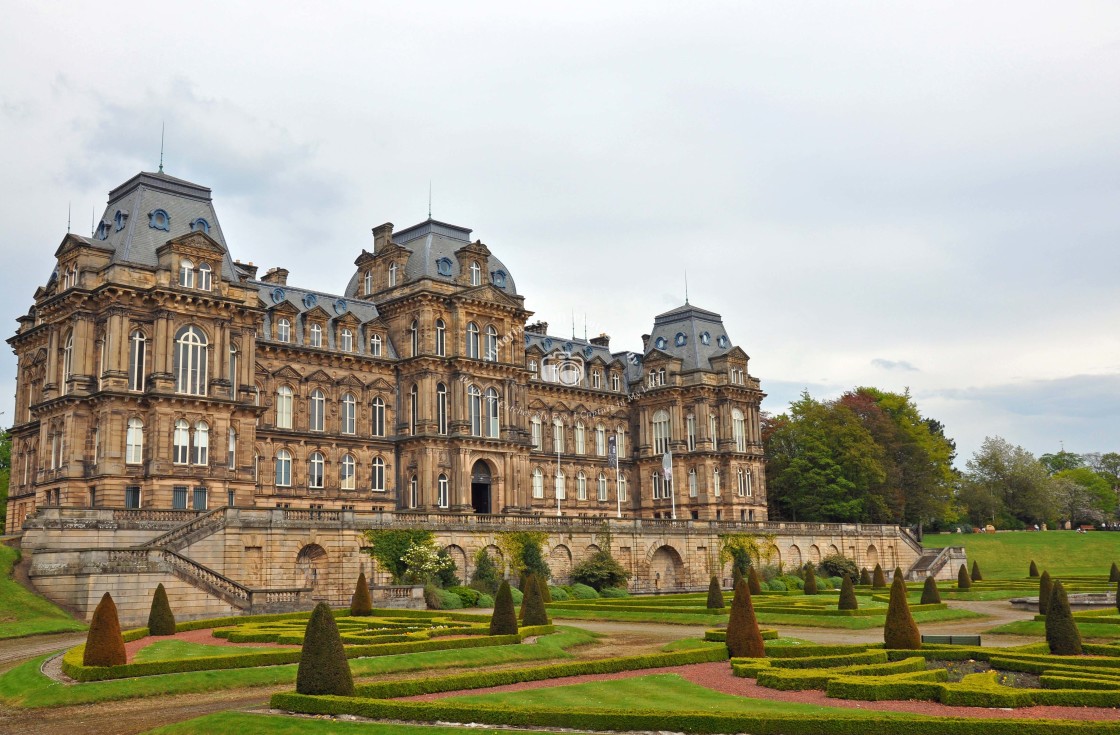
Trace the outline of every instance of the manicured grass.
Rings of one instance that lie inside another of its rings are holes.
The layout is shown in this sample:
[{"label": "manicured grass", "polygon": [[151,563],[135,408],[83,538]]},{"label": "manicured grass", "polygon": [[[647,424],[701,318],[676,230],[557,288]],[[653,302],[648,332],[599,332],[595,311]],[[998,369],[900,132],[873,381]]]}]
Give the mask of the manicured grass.
[{"label": "manicured grass", "polygon": [[141,649],[134,658],[135,662],[159,661],[196,658],[219,656],[235,656],[250,650],[254,651],[267,650],[281,651],[286,650],[295,650],[299,647],[257,646],[229,646],[194,643],[176,640],[167,640],[156,642]]},{"label": "manicured grass", "polygon": [[[756,607],[756,614],[759,622],[769,625],[782,625],[800,627],[812,627],[835,628],[850,630],[862,630],[883,627],[885,620],[883,616],[863,617],[792,615],[766,612],[762,609]],[[945,609],[915,612],[913,616],[916,622],[921,623],[974,618],[983,618],[984,616],[970,611],[959,609]]]},{"label": "manicured grass", "polygon": [[550,617],[558,620],[602,620],[632,622],[642,622],[693,625],[716,625],[726,621],[728,614],[726,610],[713,615],[703,614],[664,614],[636,611],[616,610],[604,609],[558,610],[549,610]]},{"label": "manicured grass", "polygon": [[[348,722],[300,717],[252,714],[236,712],[222,712],[148,731],[145,735],[212,735],[216,733],[237,733],[243,735],[462,735],[464,728],[361,722]],[[510,729],[471,728],[472,735],[509,735]],[[543,735],[547,734],[519,730],[519,735]]]},{"label": "manicured grass", "polygon": [[[1023,620],[1002,625],[985,631],[986,634],[1002,634],[1045,637],[1045,621]],[[1077,621],[1077,627],[1082,637],[1088,639],[1106,639],[1111,640],[1120,639],[1120,625],[1093,623],[1088,623]]]},{"label": "manicured grass", "polygon": [[12,568],[19,558],[19,550],[0,544],[0,639],[13,638],[39,634],[85,630],[87,626],[44,598],[32,593],[11,578]]},{"label": "manicured grass", "polygon": [[1003,532],[992,534],[926,534],[922,542],[926,547],[965,546],[970,566],[973,559],[978,562],[985,579],[1020,579],[1027,578],[1029,563],[1033,558],[1040,571],[1049,571],[1052,576],[1071,575],[1107,575],[1113,561],[1120,561],[1120,532],[1105,532],[1095,531],[1082,534],[1070,531],[1048,531],[1044,532]]},{"label": "manicured grass", "polygon": [[[48,655],[24,663],[0,675],[0,701],[25,708],[50,707],[176,694],[198,693],[230,689],[294,684],[297,668],[295,664],[280,666],[161,675],[63,686],[42,674],[39,668]],[[582,630],[566,628],[558,633],[541,637],[535,644],[471,649],[458,649],[350,660],[351,669],[355,677],[370,677],[394,673],[462,667],[478,668],[514,662],[546,660],[571,657],[564,649],[589,643],[595,638],[594,634]]]}]

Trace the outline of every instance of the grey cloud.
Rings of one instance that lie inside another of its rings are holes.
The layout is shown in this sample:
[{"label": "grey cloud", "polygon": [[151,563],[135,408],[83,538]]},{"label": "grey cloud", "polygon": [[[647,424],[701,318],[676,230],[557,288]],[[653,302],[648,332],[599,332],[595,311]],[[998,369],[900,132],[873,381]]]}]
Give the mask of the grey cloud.
[{"label": "grey cloud", "polygon": [[880,358],[876,358],[870,361],[873,366],[887,370],[914,371],[916,372],[920,370],[909,362],[901,360],[897,361]]},{"label": "grey cloud", "polygon": [[933,391],[928,394],[952,400],[976,402],[1020,416],[1042,416],[1061,419],[1098,419],[1120,415],[1120,374],[1101,375],[1077,375],[1048,380],[1037,380],[991,386]]}]

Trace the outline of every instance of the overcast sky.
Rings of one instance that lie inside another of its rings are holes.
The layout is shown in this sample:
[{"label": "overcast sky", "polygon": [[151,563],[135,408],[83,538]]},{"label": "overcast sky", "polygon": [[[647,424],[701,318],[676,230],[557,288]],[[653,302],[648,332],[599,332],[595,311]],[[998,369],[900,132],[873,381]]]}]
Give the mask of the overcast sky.
[{"label": "overcast sky", "polygon": [[[722,314],[732,341],[746,350],[771,412],[782,412],[803,389],[824,399],[861,384],[912,392],[924,414],[943,421],[965,460],[992,434],[1033,451],[1120,451],[1120,4],[1106,2],[412,3],[243,3],[193,1],[188,3],[5,2],[5,42],[0,47],[0,249],[0,308],[10,333],[49,274],[71,210],[74,231],[88,235],[91,209],[101,215],[109,189],[158,164],[161,122],[166,122],[166,173],[209,186],[233,257],[291,270],[291,284],[341,293],[374,226],[390,220],[400,229],[425,219],[431,181],[434,218],[469,227],[507,264],[530,310],[561,332],[608,332],[614,349],[638,349],[656,314],[683,303],[686,267],[692,303]],[[0,358],[0,424],[11,423],[16,359]]]}]

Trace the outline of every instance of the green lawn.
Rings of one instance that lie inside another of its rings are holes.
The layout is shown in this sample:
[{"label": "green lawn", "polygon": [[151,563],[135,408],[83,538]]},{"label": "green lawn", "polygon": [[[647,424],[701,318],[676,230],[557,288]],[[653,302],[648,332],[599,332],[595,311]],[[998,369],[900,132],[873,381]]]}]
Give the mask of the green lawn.
[{"label": "green lawn", "polygon": [[[768,625],[780,625],[799,627],[814,627],[837,628],[849,630],[862,630],[883,627],[886,616],[860,617],[795,615],[768,612],[756,607],[756,615],[759,622]],[[923,623],[976,618],[984,618],[979,614],[961,609],[938,610],[914,612],[913,617],[916,622]]]},{"label": "green lawn", "polygon": [[12,568],[19,557],[19,550],[0,544],[0,639],[21,637],[30,635],[85,630],[86,626],[46,599],[30,592],[11,578]]},{"label": "green lawn", "polygon": [[[986,634],[1003,634],[1045,637],[1045,621],[1021,620],[999,626],[986,631]],[[1077,621],[1077,627],[1083,639],[1099,639],[1112,641],[1120,638],[1120,625],[1096,623],[1092,623]]]},{"label": "green lawn", "polygon": [[[464,728],[360,722],[344,722],[300,717],[252,714],[236,712],[222,712],[149,731],[144,735],[212,735],[216,733],[237,733],[243,735],[462,735]],[[509,735],[509,729],[470,728],[471,735]],[[544,733],[518,730],[519,735],[548,735]]]},{"label": "green lawn", "polygon": [[1111,563],[1120,560],[1120,532],[1105,532],[1095,531],[1082,534],[1070,531],[1009,532],[990,534],[926,534],[922,542],[926,547],[965,546],[970,563],[975,560],[979,563],[984,579],[1021,579],[1027,577],[1029,562],[1033,559],[1041,570],[1049,571],[1052,576],[1073,575],[1108,575]]},{"label": "green lawn", "polygon": [[136,655],[134,659],[137,663],[141,662],[171,660],[220,656],[235,656],[244,653],[248,650],[255,651],[272,650],[270,651],[298,650],[298,647],[213,645],[173,640],[156,642],[141,649]]}]

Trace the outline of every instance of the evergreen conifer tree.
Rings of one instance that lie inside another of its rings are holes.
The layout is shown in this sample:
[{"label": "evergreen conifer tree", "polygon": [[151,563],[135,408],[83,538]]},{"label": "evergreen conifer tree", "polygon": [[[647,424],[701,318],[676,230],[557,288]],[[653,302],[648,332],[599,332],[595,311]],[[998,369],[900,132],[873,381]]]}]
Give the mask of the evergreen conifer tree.
[{"label": "evergreen conifer tree", "polygon": [[860,573],[859,584],[864,586],[868,586],[872,584],[871,576],[869,572],[866,568],[862,568]]},{"label": "evergreen conifer tree", "polygon": [[759,573],[753,565],[748,571],[747,580],[748,591],[752,594],[761,594],[761,578]]},{"label": "evergreen conifer tree", "polygon": [[1047,571],[1043,571],[1040,578],[1038,604],[1040,615],[1047,615],[1051,598],[1053,586],[1051,577]]},{"label": "evergreen conifer tree", "polygon": [[765,649],[753,607],[750,591],[746,583],[741,581],[735,590],[726,633],[726,643],[730,656],[734,658],[746,657],[751,658],[765,658]]},{"label": "evergreen conifer tree", "polygon": [[1029,578],[1039,578],[1039,571],[1036,562],[1033,560],[1031,560],[1029,568]]},{"label": "evergreen conifer tree", "polygon": [[549,623],[543,599],[540,590],[540,586],[535,575],[531,575],[531,579],[526,585],[521,610],[521,623],[526,626],[548,625]]},{"label": "evergreen conifer tree", "polygon": [[972,566],[971,573],[970,577],[972,582],[982,581],[982,576],[981,571],[978,565],[978,561],[974,560]]},{"label": "evergreen conifer tree", "polygon": [[350,616],[368,616],[372,614],[372,603],[369,586],[366,579],[364,572],[360,572],[350,606]]},{"label": "evergreen conifer tree", "polygon": [[901,568],[896,568],[891,587],[889,604],[884,629],[884,646],[889,649],[902,649],[915,650],[921,647],[920,633],[909,609],[907,598],[907,591]]},{"label": "evergreen conifer tree", "polygon": [[124,665],[126,661],[126,654],[116,606],[110,594],[106,592],[96,608],[91,621],[83,657],[83,666],[109,666]]},{"label": "evergreen conifer tree", "polygon": [[490,635],[510,635],[518,633],[518,626],[517,615],[508,581],[503,580],[498,590],[495,600],[494,611],[491,618],[489,631]]},{"label": "evergreen conifer tree", "polygon": [[925,581],[920,604],[937,604],[942,602],[936,580],[933,576],[928,576]]},{"label": "evergreen conifer tree", "polygon": [[297,674],[296,690],[299,694],[352,696],[354,692],[353,680],[336,622],[329,606],[324,602],[320,602],[313,611],[306,627]]},{"label": "evergreen conifer tree", "polygon": [[873,572],[872,581],[872,586],[876,589],[885,588],[887,585],[884,572],[880,564],[876,564]]},{"label": "evergreen conifer tree", "polygon": [[171,609],[164,585],[160,583],[157,587],[153,596],[148,622],[149,635],[156,636],[167,636],[176,634],[176,623],[174,615]]},{"label": "evergreen conifer tree", "polygon": [[958,573],[958,590],[967,590],[971,589],[971,580],[965,565],[961,563]]},{"label": "evergreen conifer tree", "polygon": [[854,587],[851,579],[845,574],[842,579],[840,594],[839,598],[838,609],[843,610],[854,610],[858,609],[858,602],[854,591]]},{"label": "evergreen conifer tree", "polygon": [[803,591],[805,595],[817,595],[818,591],[817,582],[813,566],[810,562],[806,567],[805,571]]},{"label": "evergreen conifer tree", "polygon": [[1120,582],[1120,567],[1117,566],[1116,562],[1113,562],[1111,566],[1110,571],[1109,582]]},{"label": "evergreen conifer tree", "polygon": [[538,576],[537,580],[540,590],[542,602],[546,604],[552,601],[551,594],[549,587],[548,582],[545,578]]},{"label": "evergreen conifer tree", "polygon": [[723,609],[725,605],[723,596],[719,581],[715,575],[711,575],[706,606],[709,609]]},{"label": "evergreen conifer tree", "polygon": [[1083,653],[1080,634],[1072,616],[1067,595],[1061,582],[1057,580],[1053,585],[1048,612],[1046,616],[1045,626],[1046,638],[1052,655],[1079,655]]}]

